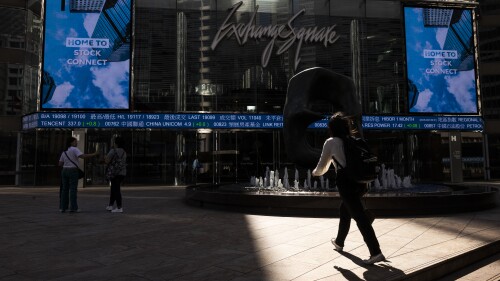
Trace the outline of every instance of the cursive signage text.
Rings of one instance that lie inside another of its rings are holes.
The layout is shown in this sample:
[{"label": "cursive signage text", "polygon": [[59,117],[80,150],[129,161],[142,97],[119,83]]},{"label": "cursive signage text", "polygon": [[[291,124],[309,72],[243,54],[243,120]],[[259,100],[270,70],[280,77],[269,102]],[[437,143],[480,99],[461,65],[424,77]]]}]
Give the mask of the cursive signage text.
[{"label": "cursive signage text", "polygon": [[261,63],[264,68],[267,66],[277,40],[282,43],[276,51],[276,55],[280,55],[285,52],[296,42],[296,48],[294,65],[295,70],[300,62],[300,51],[303,43],[322,43],[325,47],[336,42],[340,38],[335,29],[336,25],[320,28],[316,27],[304,27],[296,29],[293,26],[294,20],[305,12],[305,8],[296,13],[286,24],[276,25],[261,26],[254,24],[258,9],[258,5],[248,23],[240,23],[230,22],[230,20],[243,3],[242,1],[234,4],[228,15],[219,29],[211,45],[212,50],[215,50],[218,44],[225,38],[230,38],[233,34],[240,45],[244,45],[250,39],[260,40],[263,38],[268,38],[270,39],[262,54]]}]

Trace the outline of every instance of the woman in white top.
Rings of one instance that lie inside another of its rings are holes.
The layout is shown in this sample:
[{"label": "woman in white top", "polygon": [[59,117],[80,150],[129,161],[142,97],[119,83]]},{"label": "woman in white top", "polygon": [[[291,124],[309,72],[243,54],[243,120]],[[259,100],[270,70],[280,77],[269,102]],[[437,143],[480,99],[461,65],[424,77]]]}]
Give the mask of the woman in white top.
[{"label": "woman in white top", "polygon": [[85,154],[77,148],[78,140],[72,136],[67,139],[67,150],[62,153],[59,160],[59,166],[63,167],[61,174],[62,181],[61,185],[60,204],[60,210],[63,214],[69,208],[69,212],[79,212],[77,200],[77,195],[79,160],[99,155],[97,151],[90,154]]},{"label": "woman in white top", "polygon": [[[380,250],[380,246],[371,224],[372,220],[367,215],[362,204],[360,195],[355,186],[357,183],[352,181],[347,175],[345,168],[348,165],[344,151],[344,140],[348,137],[353,134],[350,121],[346,118],[344,118],[342,113],[337,113],[330,118],[328,124],[328,128],[330,136],[325,142],[323,146],[322,153],[316,168],[312,172],[312,176],[320,176],[326,173],[332,163],[337,174],[336,181],[340,196],[342,200],[339,210],[339,215],[340,219],[337,238],[330,240],[337,251],[342,251],[350,227],[351,217],[355,220],[359,229],[370,252],[370,258],[363,261],[367,264],[372,264],[386,259]],[[334,156],[336,161],[332,160]]]}]

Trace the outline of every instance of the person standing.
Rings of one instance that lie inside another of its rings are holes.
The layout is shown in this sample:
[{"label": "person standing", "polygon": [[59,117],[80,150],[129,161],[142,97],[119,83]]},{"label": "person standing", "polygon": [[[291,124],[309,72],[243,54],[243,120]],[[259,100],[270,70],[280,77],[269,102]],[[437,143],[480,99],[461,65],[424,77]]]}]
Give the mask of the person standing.
[{"label": "person standing", "polygon": [[66,144],[67,148],[61,155],[59,161],[59,166],[62,166],[61,178],[62,180],[60,198],[60,212],[64,213],[69,208],[69,212],[79,212],[77,200],[77,192],[79,169],[78,162],[79,164],[79,159],[83,159],[99,155],[97,151],[90,154],[85,154],[77,148],[78,140],[73,137],[69,137]]},{"label": "person standing", "polygon": [[197,183],[198,170],[200,167],[201,166],[199,161],[198,158],[196,158],[193,160],[192,167],[192,183],[197,184]]},{"label": "person standing", "polygon": [[[122,213],[123,211],[122,203],[121,184],[123,180],[126,175],[126,157],[127,155],[124,149],[123,150],[124,141],[122,137],[116,137],[114,141],[113,147],[108,153],[105,158],[105,163],[109,165],[114,161],[119,161],[119,166],[120,168],[112,178],[110,178],[110,197],[108,206],[105,209],[114,213]],[[116,208],[113,207],[116,202]]]},{"label": "person standing", "polygon": [[354,132],[348,119],[344,117],[342,113],[335,113],[329,120],[328,125],[328,129],[330,136],[324,143],[320,159],[316,167],[312,172],[312,176],[320,176],[326,173],[331,164],[333,164],[337,174],[337,185],[342,202],[339,209],[340,217],[338,232],[337,238],[330,240],[338,252],[343,250],[345,240],[349,231],[351,218],[355,220],[370,253],[370,258],[362,261],[366,264],[373,264],[385,260],[385,258],[381,251],[380,246],[372,226],[373,219],[367,215],[361,201],[361,195],[356,187],[357,183],[348,178],[346,167],[346,158],[343,145],[347,137],[351,136]]}]

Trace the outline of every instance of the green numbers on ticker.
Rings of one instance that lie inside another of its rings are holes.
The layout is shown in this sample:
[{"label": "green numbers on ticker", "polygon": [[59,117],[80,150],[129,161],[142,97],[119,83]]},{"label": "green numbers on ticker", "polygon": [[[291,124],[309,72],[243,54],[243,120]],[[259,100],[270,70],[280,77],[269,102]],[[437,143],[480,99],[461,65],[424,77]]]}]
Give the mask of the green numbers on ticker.
[{"label": "green numbers on ticker", "polygon": [[197,122],[193,122],[193,127],[208,127],[208,123],[206,122],[199,121]]},{"label": "green numbers on ticker", "polygon": [[419,124],[417,123],[409,123],[411,124],[406,124],[406,127],[409,128],[413,129],[417,129],[419,128]]},{"label": "green numbers on ticker", "polygon": [[100,122],[96,121],[85,121],[87,122],[82,122],[83,127],[98,127],[100,126]]}]

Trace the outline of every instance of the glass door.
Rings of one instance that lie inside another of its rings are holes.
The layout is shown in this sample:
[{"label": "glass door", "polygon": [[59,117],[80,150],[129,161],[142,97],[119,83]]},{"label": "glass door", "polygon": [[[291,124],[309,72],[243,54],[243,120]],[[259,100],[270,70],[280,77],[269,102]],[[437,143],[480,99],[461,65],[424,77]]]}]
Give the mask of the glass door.
[{"label": "glass door", "polygon": [[237,133],[234,131],[215,131],[213,134],[214,139],[213,146],[213,166],[215,183],[223,183],[238,182],[238,160],[239,154]]},{"label": "glass door", "polygon": [[214,139],[213,146],[213,183],[236,183],[249,182],[252,176],[259,177],[264,177],[267,169],[274,170],[283,169],[285,165],[282,161],[283,148],[281,135],[281,131],[217,131],[212,134]]}]

